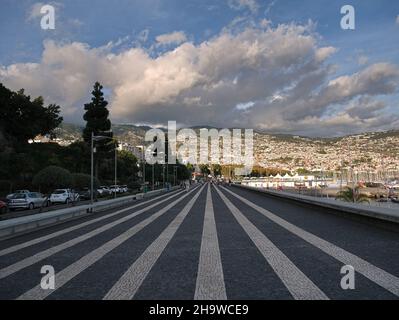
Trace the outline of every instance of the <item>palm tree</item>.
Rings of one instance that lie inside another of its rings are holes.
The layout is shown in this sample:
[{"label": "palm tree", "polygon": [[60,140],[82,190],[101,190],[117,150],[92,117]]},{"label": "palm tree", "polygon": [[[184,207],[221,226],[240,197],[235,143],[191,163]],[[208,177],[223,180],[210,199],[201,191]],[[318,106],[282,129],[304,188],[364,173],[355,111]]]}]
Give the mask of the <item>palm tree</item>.
[{"label": "palm tree", "polygon": [[346,188],[338,193],[336,197],[337,200],[341,200],[346,202],[359,203],[363,203],[367,202],[368,203],[370,202],[367,196],[363,194],[361,194],[359,190],[361,188],[357,187],[352,188],[350,187],[346,187]]}]

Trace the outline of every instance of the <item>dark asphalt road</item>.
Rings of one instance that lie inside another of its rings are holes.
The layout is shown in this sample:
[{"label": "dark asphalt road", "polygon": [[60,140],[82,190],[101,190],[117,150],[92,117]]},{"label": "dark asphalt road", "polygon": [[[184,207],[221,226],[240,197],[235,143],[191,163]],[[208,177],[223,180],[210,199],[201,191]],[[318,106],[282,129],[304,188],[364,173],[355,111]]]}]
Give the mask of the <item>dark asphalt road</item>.
[{"label": "dark asphalt road", "polygon": [[[189,192],[179,191],[141,202],[133,203],[130,207],[77,220],[26,235],[0,242],[0,299],[157,299],[162,300],[227,299],[399,299],[399,233],[337,215],[326,213],[321,209],[301,206],[246,190],[205,185],[195,187]],[[355,290],[343,290],[340,285],[343,275],[339,272],[345,264],[355,268]],[[45,265],[53,266],[56,273],[54,290],[41,289],[41,268]]]}]

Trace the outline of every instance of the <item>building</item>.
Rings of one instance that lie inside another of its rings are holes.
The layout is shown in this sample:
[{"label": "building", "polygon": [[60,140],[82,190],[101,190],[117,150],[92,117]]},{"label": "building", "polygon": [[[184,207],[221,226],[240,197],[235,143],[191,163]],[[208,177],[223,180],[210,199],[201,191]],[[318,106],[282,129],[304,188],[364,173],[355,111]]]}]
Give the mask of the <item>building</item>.
[{"label": "building", "polygon": [[293,176],[287,174],[283,176],[278,174],[274,176],[255,178],[247,178],[242,181],[241,184],[246,186],[258,188],[272,189],[287,188],[308,188],[323,187],[327,185],[328,179],[324,178],[317,178],[316,176],[308,175],[306,176],[297,174]]}]

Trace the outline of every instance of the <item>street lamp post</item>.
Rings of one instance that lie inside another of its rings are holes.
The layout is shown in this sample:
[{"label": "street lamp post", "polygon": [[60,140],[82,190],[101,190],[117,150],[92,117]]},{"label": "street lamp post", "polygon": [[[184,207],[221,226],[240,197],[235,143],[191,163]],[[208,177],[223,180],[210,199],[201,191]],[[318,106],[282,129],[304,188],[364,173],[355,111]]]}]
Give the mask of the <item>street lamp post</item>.
[{"label": "street lamp post", "polygon": [[141,145],[136,147],[141,150],[141,155],[142,153],[141,160],[142,169],[143,185],[143,192],[145,192],[146,184],[146,171],[145,152],[145,147]]},{"label": "street lamp post", "polygon": [[94,212],[93,211],[93,197],[94,179],[94,132],[92,132],[91,147],[91,196],[91,202],[90,213]]},{"label": "street lamp post", "polygon": [[154,177],[155,171],[155,164],[153,164],[152,167],[152,190],[155,190],[155,175]]},{"label": "street lamp post", "polygon": [[174,184],[176,187],[177,179],[177,166],[174,166]]},{"label": "street lamp post", "polygon": [[114,178],[114,182],[115,188],[114,196],[115,200],[117,196],[116,192],[117,178],[117,148],[115,145],[115,152],[114,159],[115,163]]},{"label": "street lamp post", "polygon": [[162,151],[158,154],[163,155],[163,159],[164,158],[162,162],[162,187],[165,188],[165,152]]},{"label": "street lamp post", "polygon": [[[90,212],[93,212],[94,196],[94,142],[96,141],[100,141],[108,139],[113,139],[113,138],[105,136],[95,136],[93,131],[92,133],[91,146],[91,181],[90,200],[91,198],[90,204],[91,202]],[[117,178],[117,148],[115,148],[115,185],[116,187]],[[116,197],[116,188],[115,189],[115,199]]]},{"label": "street lamp post", "polygon": [[163,164],[163,174],[162,172],[163,176],[163,187],[165,190],[166,185],[165,184],[165,164]]},{"label": "street lamp post", "polygon": [[169,186],[169,165],[167,161],[166,164],[166,182]]}]

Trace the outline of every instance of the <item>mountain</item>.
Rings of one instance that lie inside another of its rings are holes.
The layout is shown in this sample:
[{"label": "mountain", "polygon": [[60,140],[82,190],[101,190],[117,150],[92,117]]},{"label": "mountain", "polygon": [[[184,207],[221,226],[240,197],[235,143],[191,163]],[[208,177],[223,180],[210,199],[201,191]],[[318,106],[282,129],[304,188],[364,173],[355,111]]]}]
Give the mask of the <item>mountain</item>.
[{"label": "mountain", "polygon": [[[399,129],[383,132],[372,132],[333,138],[314,138],[285,134],[271,134],[258,131],[254,131],[254,152],[256,164],[265,167],[275,167],[290,170],[301,168],[312,170],[319,167],[325,170],[335,170],[341,166],[353,166],[357,169],[366,171],[381,168],[390,168],[396,171],[399,167]],[[121,142],[135,146],[143,144],[145,133],[152,128],[145,126],[140,126],[125,124],[115,124],[112,128],[116,138]],[[81,139],[82,126],[67,124],[63,124],[57,131],[57,135],[60,140],[73,141]],[[201,128],[212,129],[208,126],[191,128],[198,133]]]}]

